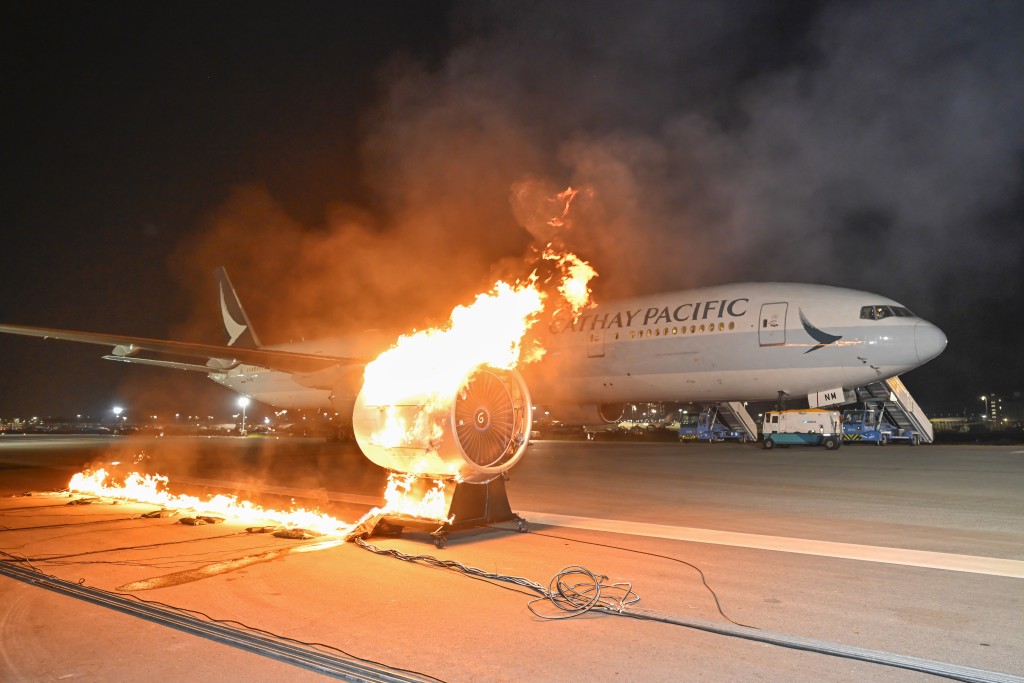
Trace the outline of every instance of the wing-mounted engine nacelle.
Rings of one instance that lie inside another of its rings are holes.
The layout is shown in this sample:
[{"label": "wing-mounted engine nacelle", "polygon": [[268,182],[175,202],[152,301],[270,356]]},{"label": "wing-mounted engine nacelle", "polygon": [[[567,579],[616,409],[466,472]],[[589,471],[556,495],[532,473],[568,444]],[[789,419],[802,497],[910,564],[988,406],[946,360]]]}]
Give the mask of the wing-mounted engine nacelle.
[{"label": "wing-mounted engine nacelle", "polygon": [[364,388],[357,396],[353,413],[353,430],[359,446],[368,459],[380,466],[393,471],[440,478],[455,478],[472,483],[485,483],[499,476],[516,464],[525,452],[532,422],[532,407],[525,382],[518,372],[483,367],[478,369],[455,395],[439,401],[409,401],[401,404],[375,405],[367,401]]},{"label": "wing-mounted engine nacelle", "polygon": [[619,421],[625,413],[625,404],[619,403],[615,404],[561,404],[544,407],[544,421],[549,422],[557,422],[569,425],[589,425],[613,423]]}]

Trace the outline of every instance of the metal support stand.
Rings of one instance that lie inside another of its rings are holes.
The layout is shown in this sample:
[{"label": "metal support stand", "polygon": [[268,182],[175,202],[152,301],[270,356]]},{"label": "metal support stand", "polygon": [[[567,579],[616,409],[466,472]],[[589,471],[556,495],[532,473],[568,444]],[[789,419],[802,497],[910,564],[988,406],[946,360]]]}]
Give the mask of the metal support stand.
[{"label": "metal support stand", "polygon": [[498,477],[484,484],[461,482],[447,484],[445,494],[448,501],[447,515],[451,522],[442,522],[409,516],[389,514],[382,517],[370,533],[369,536],[399,536],[405,527],[428,531],[438,549],[445,547],[449,532],[481,527],[500,522],[517,521],[518,531],[525,533],[529,530],[527,522],[511,510],[506,491],[503,477]]}]

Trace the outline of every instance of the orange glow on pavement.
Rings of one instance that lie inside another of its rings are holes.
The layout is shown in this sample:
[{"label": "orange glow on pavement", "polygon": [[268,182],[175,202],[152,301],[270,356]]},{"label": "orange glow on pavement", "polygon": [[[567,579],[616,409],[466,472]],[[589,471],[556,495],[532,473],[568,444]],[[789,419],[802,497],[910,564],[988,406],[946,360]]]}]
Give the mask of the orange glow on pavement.
[{"label": "orange glow on pavement", "polygon": [[76,473],[67,486],[71,492],[118,500],[157,505],[165,509],[203,516],[215,516],[243,524],[307,529],[325,535],[345,535],[366,520],[378,515],[398,514],[432,520],[447,521],[443,481],[434,481],[422,496],[417,497],[412,486],[416,476],[391,473],[384,493],[385,503],[383,507],[375,507],[353,524],[318,511],[299,507],[288,510],[265,508],[232,495],[216,494],[202,498],[194,496],[172,494],[169,489],[169,479],[165,476],[132,472],[119,480],[103,468]]}]

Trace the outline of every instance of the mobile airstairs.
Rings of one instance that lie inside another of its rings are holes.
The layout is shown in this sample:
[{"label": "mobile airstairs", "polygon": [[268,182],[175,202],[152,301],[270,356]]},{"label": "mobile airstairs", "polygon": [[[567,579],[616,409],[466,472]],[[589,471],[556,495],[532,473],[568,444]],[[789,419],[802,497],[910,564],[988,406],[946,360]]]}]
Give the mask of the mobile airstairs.
[{"label": "mobile airstairs", "polygon": [[758,427],[756,421],[750,416],[742,402],[721,402],[717,404],[718,408],[718,418],[731,429],[742,433],[746,435],[748,441],[758,441]]},{"label": "mobile airstairs", "polygon": [[875,382],[855,390],[859,400],[866,405],[878,405],[891,422],[900,430],[900,434],[917,432],[920,443],[932,443],[934,439],[933,427],[925,414],[898,377],[894,377],[884,381]]}]

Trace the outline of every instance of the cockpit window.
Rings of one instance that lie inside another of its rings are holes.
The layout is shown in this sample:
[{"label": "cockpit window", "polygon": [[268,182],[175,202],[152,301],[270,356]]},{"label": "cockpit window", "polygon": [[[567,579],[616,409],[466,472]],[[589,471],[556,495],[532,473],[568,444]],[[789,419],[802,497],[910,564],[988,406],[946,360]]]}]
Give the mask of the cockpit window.
[{"label": "cockpit window", "polygon": [[861,308],[860,319],[879,320],[889,317],[916,317],[907,308],[900,306],[878,305],[872,306],[865,306]]}]

